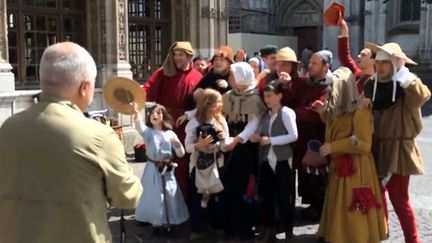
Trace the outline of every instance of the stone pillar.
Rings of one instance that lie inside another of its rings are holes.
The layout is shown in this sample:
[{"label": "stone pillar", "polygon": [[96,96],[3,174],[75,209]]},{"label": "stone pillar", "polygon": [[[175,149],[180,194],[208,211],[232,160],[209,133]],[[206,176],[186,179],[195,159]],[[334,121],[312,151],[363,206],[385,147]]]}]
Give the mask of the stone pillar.
[{"label": "stone pillar", "polygon": [[432,4],[422,3],[421,11],[419,39],[419,43],[418,52],[419,60],[423,63],[431,64],[432,62]]},{"label": "stone pillar", "polygon": [[128,40],[128,23],[127,0],[108,0],[110,1],[99,0],[100,7],[100,51],[100,65],[101,67],[99,73],[102,80],[102,84],[113,77],[120,76],[132,79],[133,76],[131,71],[131,67],[129,63]]},{"label": "stone pillar", "polygon": [[380,5],[379,1],[372,1],[364,0],[365,2],[365,12],[364,31],[364,35],[365,41],[372,42],[376,42],[377,38],[377,34],[376,36],[378,26],[377,26],[379,11],[379,5]]},{"label": "stone pillar", "polygon": [[[127,0],[96,0],[91,2],[88,8],[89,10],[87,14],[89,29],[88,35],[89,49],[97,63],[98,71],[96,87],[101,89],[107,80],[119,76],[132,79],[133,76],[129,62],[128,37],[128,21]],[[118,114],[110,110],[109,115],[118,118],[121,125],[131,125],[131,117]],[[107,108],[101,93],[100,97],[94,100],[91,107],[96,109]]]},{"label": "stone pillar", "polygon": [[227,6],[226,1],[216,0],[208,0],[204,1],[196,0],[196,15],[191,15],[191,25],[190,23],[191,33],[196,33],[195,43],[192,43],[201,55],[211,58],[215,50],[222,45],[226,45],[228,36],[227,21]]},{"label": "stone pillar", "polygon": [[12,92],[15,90],[14,75],[11,71],[12,67],[8,62],[8,54],[7,23],[6,0],[0,0],[0,92]]}]

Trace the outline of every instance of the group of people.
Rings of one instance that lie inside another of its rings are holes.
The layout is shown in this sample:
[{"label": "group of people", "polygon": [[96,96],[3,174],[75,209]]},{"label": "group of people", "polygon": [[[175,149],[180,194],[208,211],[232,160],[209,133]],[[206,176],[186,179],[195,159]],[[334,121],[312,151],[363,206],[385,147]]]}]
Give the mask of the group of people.
[{"label": "group of people", "polygon": [[[423,162],[414,139],[422,129],[421,107],[431,96],[430,90],[404,65],[416,63],[406,56],[398,44],[388,43],[381,46],[367,43],[355,63],[350,55],[347,24],[340,18],[338,25],[341,31],[338,56],[342,67],[331,71],[332,55],[327,49],[310,54],[306,71],[293,49],[268,46],[261,50],[261,55],[250,59],[235,58],[229,45],[220,47],[211,59],[211,65],[199,71],[191,64],[195,52],[189,42],[175,42],[170,48],[162,67],[155,71],[143,87],[148,101],[157,103],[149,109],[144,121],[136,104],[132,104],[136,128],[146,145],[147,164],[141,180],[135,176],[126,161],[123,146],[113,130],[82,115],[93,99],[96,71],[96,65],[89,53],[77,44],[66,42],[55,44],[47,48],[42,55],[40,69],[42,100],[29,109],[7,119],[0,128],[0,222],[0,242],[111,242],[111,237],[107,221],[107,204],[119,208],[136,208],[135,220],[153,224],[156,233],[190,219],[191,229],[190,240],[206,241],[203,223],[208,224],[222,237],[235,242],[256,238],[262,242],[272,242],[279,230],[283,231],[287,242],[294,242],[293,225],[297,217],[295,213],[296,189],[304,204],[310,204],[299,216],[320,221],[318,235],[323,242],[340,243],[352,242],[367,243],[384,241],[389,235],[385,190],[387,191],[403,230],[406,242],[420,243],[408,194],[409,176],[423,173]],[[305,157],[311,153],[311,140],[320,142],[318,157],[329,162],[311,169],[304,166]]]},{"label": "group of people", "polygon": [[[278,48],[270,46],[263,48],[259,57],[236,62],[230,46],[220,46],[202,73],[192,67],[193,49],[189,42],[177,42],[172,45],[163,66],[152,75],[144,87],[148,100],[160,104],[175,124],[174,130],[190,155],[181,161],[172,154],[170,158],[179,164],[174,173],[183,197],[173,196],[170,200],[181,200],[183,214],[190,213],[192,229],[191,239],[202,239],[203,211],[206,211],[207,219],[216,231],[224,233],[226,239],[248,239],[257,234],[262,242],[272,242],[278,228],[284,231],[288,241],[292,241],[296,190],[295,181],[298,176],[297,192],[303,203],[311,205],[302,211],[300,217],[320,220],[318,235],[326,242],[378,242],[388,238],[388,219],[385,192],[387,191],[398,216],[407,242],[420,242],[415,223],[415,218],[408,196],[409,175],[423,174],[422,160],[414,139],[422,129],[421,107],[430,97],[430,90],[404,65],[416,63],[406,56],[397,43],[388,43],[381,46],[370,43],[359,53],[356,63],[350,54],[347,23],[341,18],[337,24],[341,31],[338,56],[342,67],[332,71],[332,53],[326,49],[313,53],[308,60],[307,71],[290,47]],[[321,141],[320,155],[328,160],[328,167],[305,168],[304,162],[311,140]],[[167,224],[162,213],[156,226]],[[170,71],[170,65],[177,68],[169,76],[163,73]],[[172,186],[164,190],[175,192]]]}]

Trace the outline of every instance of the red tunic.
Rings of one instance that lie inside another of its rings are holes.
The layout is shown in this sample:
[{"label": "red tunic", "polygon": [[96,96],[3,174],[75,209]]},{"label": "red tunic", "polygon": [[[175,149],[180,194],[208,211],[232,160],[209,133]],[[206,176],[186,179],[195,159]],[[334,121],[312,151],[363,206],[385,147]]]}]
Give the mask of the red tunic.
[{"label": "red tunic", "polygon": [[356,78],[357,83],[357,87],[360,94],[363,92],[365,83],[370,77],[370,75],[362,75],[361,70],[356,64],[351,55],[348,37],[339,37],[338,42],[338,55],[341,66],[343,66],[347,67],[352,71]]},{"label": "red tunic", "polygon": [[294,150],[293,163],[296,168],[301,168],[301,161],[307,149],[307,142],[311,139],[317,139],[322,142],[324,139],[325,126],[317,112],[311,109],[311,104],[316,100],[321,100],[325,99],[326,91],[326,86],[308,84],[308,79],[304,78],[295,78],[288,83],[285,90],[282,101],[282,104],[289,107],[295,111],[298,133],[298,140],[294,145]]},{"label": "red tunic", "polygon": [[[195,87],[202,77],[201,73],[193,68],[186,71],[178,70],[176,74],[172,77],[163,76],[163,70],[159,69],[154,72],[144,86],[148,103],[149,102],[155,102],[166,107],[169,113],[173,118],[175,122],[179,116],[181,116],[188,107],[189,106],[187,97],[192,94]],[[181,159],[176,158],[174,161],[178,164],[178,168],[176,168],[175,174],[181,190],[186,200],[188,197],[188,175],[189,171],[188,166],[188,156],[186,156]],[[185,122],[182,126],[176,127],[175,126],[174,131],[177,135],[182,143],[184,143],[185,135]]]},{"label": "red tunic", "polygon": [[316,100],[324,100],[326,93],[326,86],[318,84],[316,85],[307,83],[309,82],[307,78],[293,78],[288,84],[283,95],[282,104],[291,108],[296,112],[296,120],[298,132],[298,138],[297,142],[293,144],[293,167],[298,170],[298,193],[304,204],[310,204],[315,208],[319,209],[322,208],[322,198],[324,198],[325,184],[325,176],[309,176],[306,171],[302,169],[301,162],[307,150],[307,144],[310,139],[317,139],[322,143],[324,142],[325,126],[317,112],[311,109],[311,104]]}]

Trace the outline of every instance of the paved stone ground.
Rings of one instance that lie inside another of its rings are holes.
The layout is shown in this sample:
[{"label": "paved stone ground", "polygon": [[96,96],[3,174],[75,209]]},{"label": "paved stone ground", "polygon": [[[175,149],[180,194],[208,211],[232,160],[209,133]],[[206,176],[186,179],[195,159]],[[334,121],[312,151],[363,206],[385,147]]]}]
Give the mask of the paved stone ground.
[{"label": "paved stone ground", "polygon": [[[415,210],[417,226],[422,242],[427,243],[432,242],[432,104],[427,104],[423,112],[424,116],[424,129],[417,140],[424,159],[425,164],[426,174],[421,176],[415,176],[411,177],[410,186],[410,193],[411,201]],[[137,225],[133,219],[133,211],[126,211],[126,243],[151,242],[162,242],[166,243],[173,242],[188,242],[188,238],[189,228],[187,224],[181,225],[174,229],[175,237],[165,238],[157,238],[152,236],[152,230],[150,226]],[[296,242],[312,243],[317,241],[315,234],[319,225],[307,222],[298,222],[293,232],[297,236]],[[404,243],[404,237],[397,217],[390,204],[389,208],[390,224],[390,238],[384,243]],[[120,242],[119,210],[115,210],[110,213],[109,217],[110,225],[113,235],[114,242]],[[224,242],[211,235],[208,239],[203,240],[199,242]],[[278,238],[283,239],[285,234],[278,234]]]}]

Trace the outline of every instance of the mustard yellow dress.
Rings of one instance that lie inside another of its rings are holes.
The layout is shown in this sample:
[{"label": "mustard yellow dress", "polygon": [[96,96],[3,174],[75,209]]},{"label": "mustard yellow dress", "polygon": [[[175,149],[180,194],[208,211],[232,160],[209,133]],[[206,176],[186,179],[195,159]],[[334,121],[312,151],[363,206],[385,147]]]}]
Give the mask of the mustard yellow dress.
[{"label": "mustard yellow dress", "polygon": [[326,142],[330,144],[331,150],[331,157],[328,186],[319,228],[318,235],[325,238],[329,243],[372,243],[379,242],[388,238],[388,230],[380,186],[371,152],[373,125],[373,118],[371,112],[366,109],[359,109],[354,112],[334,117],[327,114],[322,115],[323,120],[326,121]]}]

